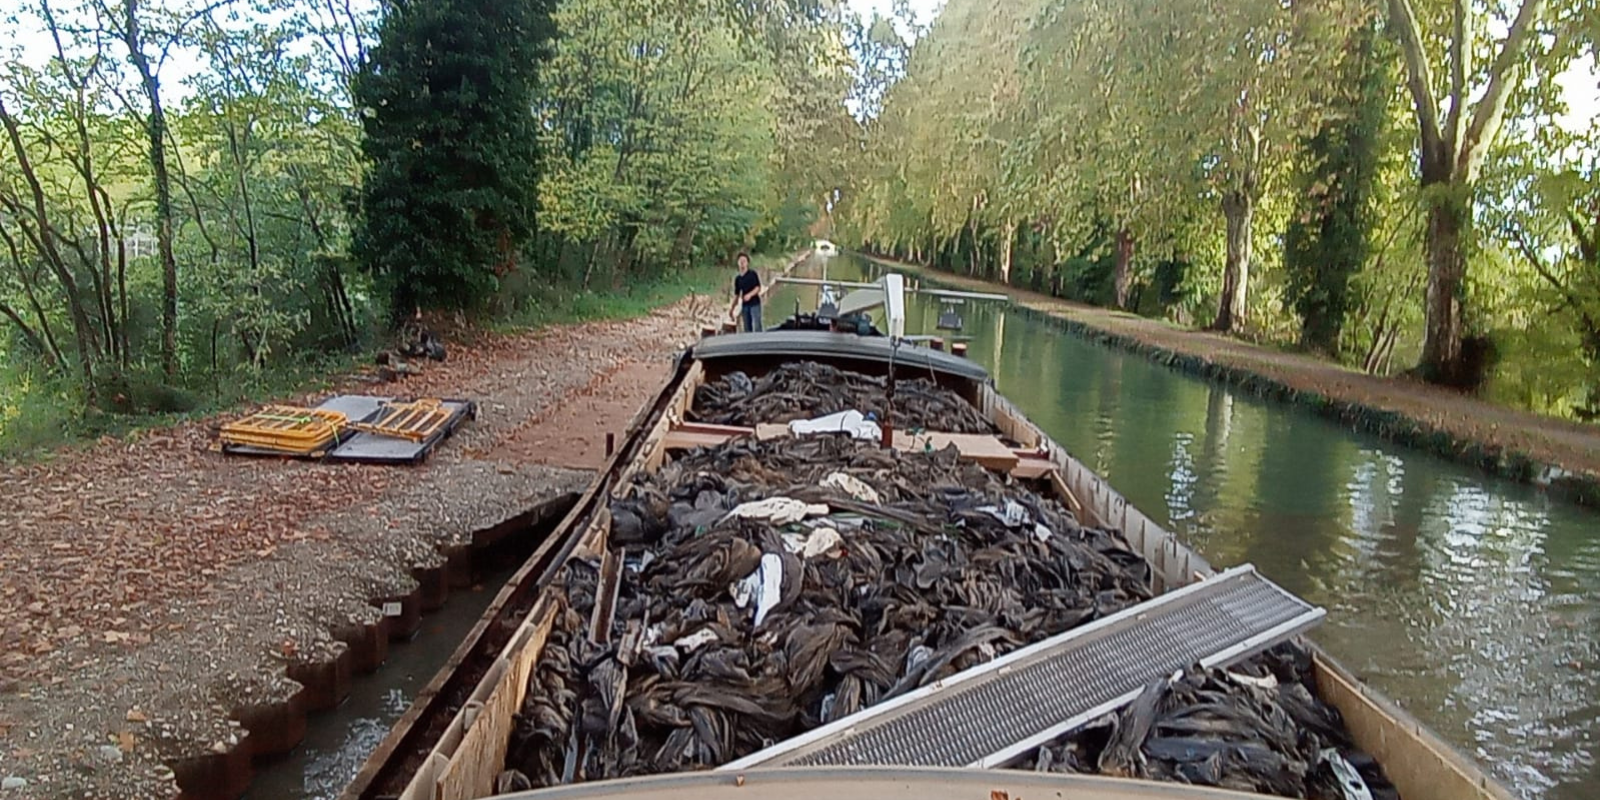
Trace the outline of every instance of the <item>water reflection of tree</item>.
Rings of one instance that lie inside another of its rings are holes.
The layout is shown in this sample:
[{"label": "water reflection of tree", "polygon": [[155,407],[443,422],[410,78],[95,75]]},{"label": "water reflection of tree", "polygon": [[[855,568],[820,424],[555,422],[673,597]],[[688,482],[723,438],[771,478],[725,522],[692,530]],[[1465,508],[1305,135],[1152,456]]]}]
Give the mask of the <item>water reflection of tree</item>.
[{"label": "water reflection of tree", "polygon": [[1260,461],[1254,524],[1242,535],[1244,556],[1286,587],[1320,603],[1326,592],[1325,578],[1340,571],[1347,542],[1349,507],[1346,497],[1347,464],[1358,451],[1345,435],[1327,429],[1319,422],[1288,413],[1266,414]]},{"label": "water reflection of tree", "polygon": [[1401,463],[1397,468],[1400,472],[1398,496],[1390,499],[1393,504],[1393,521],[1378,531],[1382,538],[1378,551],[1380,558],[1374,563],[1383,571],[1371,577],[1389,587],[1413,587],[1419,582],[1423,567],[1423,554],[1420,545],[1424,535],[1424,529],[1438,512],[1436,501],[1440,490],[1437,471],[1424,464],[1412,469]]}]

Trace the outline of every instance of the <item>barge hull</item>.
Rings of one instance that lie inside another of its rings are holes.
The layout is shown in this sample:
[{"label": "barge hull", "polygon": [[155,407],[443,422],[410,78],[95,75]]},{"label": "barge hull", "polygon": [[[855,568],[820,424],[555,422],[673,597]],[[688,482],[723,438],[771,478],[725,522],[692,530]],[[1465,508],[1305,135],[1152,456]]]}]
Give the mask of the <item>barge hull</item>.
[{"label": "barge hull", "polygon": [[[605,498],[637,472],[656,470],[666,458],[669,432],[685,420],[696,389],[707,380],[738,369],[764,366],[787,358],[842,362],[844,368],[887,360],[856,347],[847,355],[830,353],[838,334],[765,333],[719,336],[684,355],[656,398],[637,415],[621,445],[575,508],[510,582],[458,651],[365,766],[341,800],[476,798],[494,796],[514,716],[526,696],[527,678],[539,658],[555,612],[554,604],[534,596],[572,554],[604,554],[610,526]],[[1086,524],[1117,528],[1151,566],[1154,592],[1162,593],[1217,576],[1210,563],[1132,505],[1108,483],[1042,432],[989,382],[973,379],[970,362],[943,353],[910,347],[920,353],[892,364],[904,378],[935,376],[940,384],[957,388],[1007,438],[1046,457],[1056,468],[1044,478],[1053,494]],[[1340,711],[1357,745],[1376,757],[1406,800],[1513,800],[1505,788],[1394,703],[1368,687],[1313,642],[1302,642],[1312,653],[1316,684],[1324,700]],[[1188,786],[1162,789],[1191,793],[1148,796],[1211,797]],[[736,341],[752,342],[754,357],[743,359]],[[861,339],[869,351],[885,349],[882,340]],[[485,637],[488,630],[508,631],[503,637]],[[564,787],[579,794],[592,790]],[[778,337],[792,340],[780,347]]]}]

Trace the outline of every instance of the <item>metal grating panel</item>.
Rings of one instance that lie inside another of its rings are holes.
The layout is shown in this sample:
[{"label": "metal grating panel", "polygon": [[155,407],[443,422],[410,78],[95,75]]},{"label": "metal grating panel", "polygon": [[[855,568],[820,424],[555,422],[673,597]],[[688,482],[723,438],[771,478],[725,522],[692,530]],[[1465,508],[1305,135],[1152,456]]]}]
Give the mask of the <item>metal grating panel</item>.
[{"label": "metal grating panel", "polygon": [[723,767],[887,765],[922,766],[994,766],[1127,702],[1150,681],[1197,663],[1210,666],[1232,662],[1307,629],[1323,618],[1324,611],[1293,596],[1244,565],[1044,641],[759,752]]}]

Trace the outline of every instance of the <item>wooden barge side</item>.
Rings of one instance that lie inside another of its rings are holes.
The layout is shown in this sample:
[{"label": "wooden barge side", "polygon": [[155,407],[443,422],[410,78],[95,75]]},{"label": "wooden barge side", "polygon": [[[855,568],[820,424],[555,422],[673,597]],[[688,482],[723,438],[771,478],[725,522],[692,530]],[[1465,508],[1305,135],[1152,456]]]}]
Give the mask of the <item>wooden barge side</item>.
[{"label": "wooden barge side", "polygon": [[[669,433],[684,422],[697,387],[723,373],[793,359],[817,360],[852,369],[871,361],[843,348],[808,346],[821,338],[790,334],[798,349],[786,358],[774,334],[716,337],[714,354],[701,347],[684,354],[654,400],[639,411],[620,445],[575,507],[503,589],[449,661],[417,698],[340,798],[344,800],[462,800],[494,796],[496,776],[502,771],[513,719],[526,697],[528,678],[541,653],[555,614],[554,604],[540,592],[572,554],[603,555],[610,526],[607,498],[638,471],[655,471],[667,456]],[[1105,481],[1046,435],[971,366],[957,367],[958,358],[920,348],[902,348],[896,374],[935,378],[960,392],[1010,440],[1046,456],[1056,469],[1044,478],[1051,492],[1086,523],[1118,528],[1152,566],[1154,590],[1161,593],[1215,575],[1212,565],[1131,504]],[[1309,641],[1320,697],[1341,712],[1357,745],[1374,756],[1406,800],[1512,800],[1504,787],[1387,698],[1363,684],[1322,649]],[[740,358],[734,339],[761,344],[748,359]]]}]

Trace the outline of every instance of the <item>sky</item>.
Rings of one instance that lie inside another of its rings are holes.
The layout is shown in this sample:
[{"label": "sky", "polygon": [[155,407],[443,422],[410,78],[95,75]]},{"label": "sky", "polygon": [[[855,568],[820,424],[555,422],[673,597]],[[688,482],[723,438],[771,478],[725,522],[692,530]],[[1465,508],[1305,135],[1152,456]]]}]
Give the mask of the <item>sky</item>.
[{"label": "sky", "polygon": [[[890,17],[893,11],[893,0],[845,0],[844,7],[868,19],[874,11],[883,16]],[[930,23],[944,4],[944,0],[909,0],[909,6],[915,14],[918,22],[924,25]]]}]

